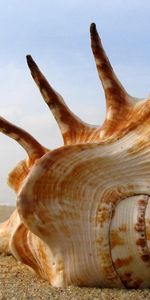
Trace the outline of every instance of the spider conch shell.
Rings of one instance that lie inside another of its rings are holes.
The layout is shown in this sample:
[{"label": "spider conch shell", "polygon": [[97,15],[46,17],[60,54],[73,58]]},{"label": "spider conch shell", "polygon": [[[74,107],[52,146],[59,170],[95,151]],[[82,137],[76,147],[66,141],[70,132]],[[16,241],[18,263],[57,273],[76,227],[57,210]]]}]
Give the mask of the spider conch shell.
[{"label": "spider conch shell", "polygon": [[17,166],[9,176],[9,182],[16,192],[17,196],[17,209],[7,222],[2,224],[0,228],[0,252],[11,252],[16,258],[29,266],[41,276],[50,282],[52,286],[61,287],[69,285],[111,287],[143,288],[150,287],[150,139],[150,98],[139,100],[128,94],[117,78],[105,53],[95,25],[91,24],[91,45],[100,79],[103,85],[106,101],[106,117],[103,126],[89,125],[81,120],[69,110],[62,97],[52,88],[31,57],[27,55],[27,61],[33,77],[45,101],[55,117],[62,134],[64,142],[64,146],[55,150],[51,151],[39,144],[31,135],[5,120],[0,118],[0,130],[5,134],[11,137],[21,144],[28,154],[28,158]]}]

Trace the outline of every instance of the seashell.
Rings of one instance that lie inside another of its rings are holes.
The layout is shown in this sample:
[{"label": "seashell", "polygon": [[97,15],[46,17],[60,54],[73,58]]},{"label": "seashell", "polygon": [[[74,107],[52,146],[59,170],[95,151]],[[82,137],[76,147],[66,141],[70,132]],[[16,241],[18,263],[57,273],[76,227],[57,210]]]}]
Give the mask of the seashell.
[{"label": "seashell", "polygon": [[101,41],[97,32],[95,24],[91,24],[91,45],[94,56],[99,77],[102,83],[106,100],[106,118],[102,126],[96,126],[85,123],[70,111],[63,99],[50,85],[29,54],[26,59],[32,75],[46,103],[52,112],[57,122],[63,137],[64,145],[60,148],[50,151],[37,142],[31,135],[0,117],[0,131],[14,139],[25,149],[28,155],[27,159],[19,163],[9,175],[9,183],[17,195],[17,207],[11,218],[0,226],[0,252],[10,252],[19,260],[26,264],[42,277],[49,281],[52,286],[59,287],[70,285],[127,288],[141,288],[150,287],[150,135],[150,99],[137,99],[128,94],[117,78],[103,48]]}]

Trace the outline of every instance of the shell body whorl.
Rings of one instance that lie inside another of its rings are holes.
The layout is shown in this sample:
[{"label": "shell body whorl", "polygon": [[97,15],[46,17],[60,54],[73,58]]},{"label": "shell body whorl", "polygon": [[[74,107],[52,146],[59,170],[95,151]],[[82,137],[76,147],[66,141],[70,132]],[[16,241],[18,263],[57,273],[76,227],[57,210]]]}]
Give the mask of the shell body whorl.
[{"label": "shell body whorl", "polygon": [[[122,286],[133,287],[144,287],[149,285],[149,277],[147,276],[144,282],[142,274],[149,274],[150,262],[149,248],[146,243],[145,222],[146,207],[149,199],[148,195],[150,194],[149,173],[147,166],[147,162],[150,157],[145,150],[130,156],[128,154],[134,143],[133,135],[131,134],[131,141],[129,144],[129,136],[112,144],[105,145],[101,144],[83,145],[79,145],[64,147],[47,154],[42,158],[38,162],[27,179],[18,197],[18,210],[28,228],[32,228],[33,233],[43,239],[49,246],[52,252],[59,248],[59,255],[61,252],[64,273],[62,274],[64,283],[89,286],[122,287]],[[139,260],[144,268],[139,268],[139,277],[136,273],[136,265]],[[125,275],[131,272],[130,283],[125,283]],[[142,229],[138,232],[138,223],[142,222]],[[131,215],[130,217],[124,212],[130,210]],[[73,252],[76,257],[76,262],[73,263]],[[119,228],[126,228],[127,229],[122,232]],[[125,147],[122,154],[122,144]],[[141,178],[146,179],[141,183]],[[119,225],[118,216],[121,218]],[[128,246],[132,247],[127,252]],[[69,275],[66,270],[71,270]],[[122,249],[120,244],[119,244],[122,240]],[[127,138],[128,143],[124,143]],[[33,207],[30,211],[28,207]],[[125,216],[123,221],[123,211]],[[135,237],[133,245],[131,243]],[[92,278],[90,274],[95,274]],[[141,245],[135,245],[139,242]],[[141,206],[143,210],[140,212]],[[132,220],[133,224],[129,224]],[[134,277],[131,282],[132,275]],[[131,264],[130,268],[127,266]]]},{"label": "shell body whorl", "polygon": [[37,273],[50,282],[52,286],[60,287],[70,285],[87,286],[139,288],[150,287],[150,120],[150,98],[138,100],[128,94],[117,78],[103,48],[102,44],[94,24],[91,24],[91,44],[99,76],[103,86],[106,100],[106,119],[101,126],[90,125],[84,122],[71,112],[62,98],[50,85],[29,54],[27,60],[32,76],[40,91],[46,103],[52,112],[62,133],[64,144],[61,148],[50,151],[37,142],[31,135],[0,117],[0,131],[14,139],[26,150],[29,158],[17,165],[9,177],[9,182],[17,195],[17,209],[8,221],[0,225],[0,252],[11,252],[16,258],[29,266]]}]

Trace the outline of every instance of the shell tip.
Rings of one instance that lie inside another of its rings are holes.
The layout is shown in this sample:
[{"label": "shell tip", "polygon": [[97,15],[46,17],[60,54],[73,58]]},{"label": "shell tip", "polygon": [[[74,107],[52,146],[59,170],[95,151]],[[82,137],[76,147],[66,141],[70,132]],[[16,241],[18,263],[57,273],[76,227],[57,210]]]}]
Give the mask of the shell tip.
[{"label": "shell tip", "polygon": [[95,23],[91,23],[90,28],[90,32],[92,33],[96,31],[96,24]]},{"label": "shell tip", "polygon": [[34,62],[31,55],[26,55],[26,59],[28,64],[33,64]]}]

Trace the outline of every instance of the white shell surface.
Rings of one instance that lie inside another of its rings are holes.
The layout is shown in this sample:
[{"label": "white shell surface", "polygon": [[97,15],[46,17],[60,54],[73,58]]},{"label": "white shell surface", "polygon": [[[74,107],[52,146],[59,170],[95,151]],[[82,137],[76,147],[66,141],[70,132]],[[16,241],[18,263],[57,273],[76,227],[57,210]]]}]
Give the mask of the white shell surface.
[{"label": "white shell surface", "polygon": [[145,225],[145,213],[147,206],[149,200],[150,200],[149,196],[145,195],[139,195],[124,199],[116,206],[113,218],[111,223],[110,230],[110,239],[111,255],[115,269],[125,286],[129,288],[142,288],[150,286],[150,255],[146,240]]}]

